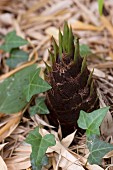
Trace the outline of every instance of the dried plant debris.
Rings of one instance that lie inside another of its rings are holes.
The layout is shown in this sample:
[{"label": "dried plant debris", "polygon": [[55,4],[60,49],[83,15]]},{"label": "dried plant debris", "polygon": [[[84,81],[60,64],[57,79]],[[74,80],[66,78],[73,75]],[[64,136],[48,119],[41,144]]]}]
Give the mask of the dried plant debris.
[{"label": "dried plant debris", "polygon": [[[113,4],[112,0],[104,1],[103,12],[102,16],[99,15],[97,0],[88,1],[84,0],[62,0],[64,1],[56,0],[31,0],[25,1],[19,0],[20,1],[0,0],[0,45],[3,44],[4,38],[6,34],[14,30],[15,30],[17,35],[29,41],[29,45],[21,48],[21,50],[26,52],[29,57],[22,58],[21,62],[17,58],[18,51],[12,53],[15,54],[10,58],[8,54],[4,54],[2,49],[0,52],[0,80],[7,78],[22,69],[38,61],[38,66],[45,68],[45,65],[42,59],[46,62],[48,61],[48,52],[47,50],[50,46],[50,40],[52,35],[58,41],[59,26],[62,30],[64,20],[68,21],[68,24],[71,25],[74,35],[81,37],[80,44],[86,44],[90,47],[91,51],[85,47],[81,50],[83,55],[85,49],[89,50],[88,58],[86,53],[88,68],[92,71],[94,67],[93,77],[96,81],[98,95],[101,107],[110,106],[110,110],[107,114],[100,128],[101,130],[101,136],[105,141],[109,141],[112,145],[113,121],[112,117],[113,113],[113,67],[113,48],[112,44],[113,40]],[[46,117],[40,117],[36,114],[30,118],[27,110],[23,110],[15,115],[6,115],[0,112],[0,135],[1,143],[0,147],[1,151],[0,164],[0,169],[23,170],[21,169],[31,170],[30,166],[31,166],[30,160],[31,146],[23,142],[30,131],[32,129],[36,126],[47,126],[51,131],[52,126],[48,124]],[[87,164],[86,166],[88,152],[85,143],[85,137],[79,138],[79,143],[70,147],[72,148],[65,149],[69,146],[65,145],[65,144],[68,139],[73,140],[73,137],[67,138],[63,144],[66,148],[63,147],[59,141],[57,132],[52,131],[57,138],[57,144],[53,149],[47,151],[48,156],[50,159],[50,164],[45,169],[58,169],[59,167],[62,169],[81,169],[100,170],[104,169],[97,165],[93,165]],[[108,154],[111,156],[106,156],[102,163],[104,168],[112,169],[112,154]],[[15,59],[12,64],[12,57],[16,58]],[[18,61],[21,65],[16,65]],[[8,72],[11,68],[13,71]],[[23,62],[28,62],[25,64],[21,63]],[[15,70],[14,67],[18,67]],[[29,109],[29,105],[26,109]]]}]

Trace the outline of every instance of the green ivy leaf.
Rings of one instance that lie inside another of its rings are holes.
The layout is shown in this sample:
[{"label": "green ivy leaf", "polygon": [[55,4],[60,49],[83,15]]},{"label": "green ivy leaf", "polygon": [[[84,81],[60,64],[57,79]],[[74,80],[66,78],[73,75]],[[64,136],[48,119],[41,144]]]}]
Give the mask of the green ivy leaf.
[{"label": "green ivy leaf", "polygon": [[5,42],[1,47],[0,45],[0,49],[4,50],[5,52],[9,52],[14,48],[15,48],[28,44],[28,41],[23,39],[24,38],[20,38],[22,37],[17,36],[15,31],[11,31],[13,32],[9,32],[5,37]]},{"label": "green ivy leaf", "polygon": [[87,145],[90,152],[90,154],[88,158],[89,163],[94,164],[101,164],[101,161],[102,159],[105,155],[106,154],[112,150],[113,150],[113,145],[112,145],[101,140],[95,135],[92,135],[88,138]]},{"label": "green ivy leaf", "polygon": [[46,107],[44,100],[45,102],[45,97],[40,97],[36,99],[35,104],[34,106],[30,107],[30,110],[29,111],[31,116],[32,116],[38,113],[39,114],[48,114],[49,112],[48,108],[47,110],[47,105]]},{"label": "green ivy leaf", "polygon": [[90,113],[87,113],[83,111],[80,111],[80,115],[78,120],[77,123],[78,121],[78,126],[83,129],[86,129],[86,135],[89,136],[93,134],[101,135],[100,134],[99,127],[101,124],[105,116],[109,109],[109,107],[103,107],[105,108],[101,108]]},{"label": "green ivy leaf", "polygon": [[86,57],[92,54],[91,49],[89,48],[90,47],[84,44],[83,44],[81,45],[80,46],[80,53],[81,57]]},{"label": "green ivy leaf", "polygon": [[98,6],[100,15],[102,15],[103,8],[104,2],[104,0],[98,0]]},{"label": "green ivy leaf", "polygon": [[38,68],[37,70],[32,72],[32,73],[29,74],[29,81],[28,85],[25,86],[25,92],[24,92],[26,96],[27,101],[29,102],[29,101],[33,95],[41,93],[46,91],[52,88],[51,87],[51,86],[41,78],[39,77],[40,69]]},{"label": "green ivy leaf", "polygon": [[2,82],[0,84],[0,112],[8,114],[15,113],[21,110],[25,107],[28,102],[27,103],[26,97],[23,92],[23,90],[24,86],[28,85],[29,81],[29,74],[35,70],[37,65],[35,64],[33,65],[23,69],[20,71],[16,73],[12,76],[6,79]]},{"label": "green ivy leaf", "polygon": [[36,128],[31,132],[30,133],[26,139],[26,142],[30,144],[31,144],[32,148],[32,152],[30,158],[31,156],[31,161],[33,169],[34,170],[41,170],[42,166],[42,164],[46,151],[48,147],[56,145],[55,144],[55,139],[53,134],[48,134],[43,137],[41,136],[39,132],[39,128],[38,127]]},{"label": "green ivy leaf", "polygon": [[28,60],[29,56],[28,53],[25,52],[17,48],[18,49],[15,49],[11,50],[10,56],[11,57],[6,60],[6,64],[11,68],[13,69],[14,68],[19,64],[24,62]]}]

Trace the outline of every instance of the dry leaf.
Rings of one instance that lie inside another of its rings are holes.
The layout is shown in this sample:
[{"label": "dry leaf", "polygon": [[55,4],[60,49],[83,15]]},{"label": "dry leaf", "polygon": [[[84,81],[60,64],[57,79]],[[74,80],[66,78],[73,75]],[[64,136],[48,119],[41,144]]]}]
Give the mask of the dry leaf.
[{"label": "dry leaf", "polygon": [[[105,78],[106,76],[104,72],[96,68],[95,67],[94,70],[93,75],[94,75],[100,78],[101,76],[101,78]],[[93,69],[94,68],[89,67],[88,68],[91,72]]]},{"label": "dry leaf", "polygon": [[64,138],[63,138],[61,142],[63,146],[68,148],[72,142],[74,138],[76,131],[76,130],[71,134],[69,135]]},{"label": "dry leaf", "polygon": [[58,136],[61,141],[62,138],[62,131],[60,123],[59,122],[58,132]]},{"label": "dry leaf", "polygon": [[6,143],[0,144],[0,152],[7,143],[8,145],[8,142]]},{"label": "dry leaf", "polygon": [[[82,168],[81,170],[83,169],[81,166],[81,165],[80,161],[67,150],[60,142],[59,140],[58,142],[56,138],[56,145],[48,148],[46,152],[46,153],[50,153],[55,152],[59,155],[60,155],[65,159],[71,164],[73,164],[77,165],[77,168]],[[44,130],[46,129],[41,129],[41,133],[43,136],[49,133],[47,132],[49,131]]]},{"label": "dry leaf", "polygon": [[18,125],[23,114],[23,112],[20,112],[14,115],[11,115],[10,119],[0,130],[0,141],[1,141],[10,135],[15,129]]},{"label": "dry leaf", "polygon": [[104,156],[103,158],[107,158],[105,159],[113,157],[113,150],[111,151]]},{"label": "dry leaf", "polygon": [[[107,137],[113,134],[113,125],[112,127],[113,123],[113,119],[111,114],[110,111],[108,111],[100,127],[101,134]],[[97,89],[98,94],[100,102],[100,106],[102,107],[106,107],[106,105],[102,97],[101,93],[99,89]]]},{"label": "dry leaf", "polygon": [[54,126],[50,125],[43,120],[42,119],[39,115],[35,114],[37,115],[31,117],[34,122],[36,122],[37,125],[41,125],[39,124],[52,128],[56,128]]},{"label": "dry leaf", "polygon": [[1,156],[0,157],[0,170],[8,170],[6,165]]},{"label": "dry leaf", "polygon": [[9,170],[16,170],[14,169],[18,170],[21,170],[29,168],[31,165],[30,158],[31,150],[31,146],[29,144],[23,143],[19,146],[19,147],[15,149],[15,151],[14,155],[17,155],[15,156],[10,157],[6,159],[5,160],[6,164]]},{"label": "dry leaf", "polygon": [[[84,169],[81,165],[76,163],[77,162],[73,163],[71,162],[66,159],[67,158],[61,157],[59,164],[59,167],[63,169],[64,170],[84,170]],[[57,159],[58,155],[58,154],[55,155],[56,159]],[[58,161],[59,160],[57,160],[57,161]]]},{"label": "dry leaf", "polygon": [[105,170],[99,166],[94,164],[95,165],[88,165],[87,168],[89,170]]}]

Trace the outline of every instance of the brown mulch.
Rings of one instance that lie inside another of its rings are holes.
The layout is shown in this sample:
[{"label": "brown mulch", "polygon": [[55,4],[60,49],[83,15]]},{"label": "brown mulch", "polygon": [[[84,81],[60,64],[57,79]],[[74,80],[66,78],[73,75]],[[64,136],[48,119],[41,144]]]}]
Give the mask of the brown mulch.
[{"label": "brown mulch", "polygon": [[[103,15],[99,16],[97,0],[36,0],[0,0],[0,45],[3,41],[3,37],[10,31],[15,30],[18,35],[28,40],[30,44],[27,50],[30,54],[29,58],[29,62],[22,65],[11,71],[9,69],[5,62],[4,58],[0,50],[0,80],[6,78],[25,67],[36,62],[38,63],[38,65],[44,69],[45,67],[43,60],[46,61],[48,60],[48,49],[51,43],[51,36],[53,35],[57,41],[58,39],[58,32],[59,26],[62,30],[64,21],[68,21],[68,24],[72,26],[73,32],[81,38],[80,41],[81,44],[87,44],[92,50],[93,54],[88,57],[88,66],[91,71],[95,67],[94,73],[94,77],[97,83],[97,89],[100,101],[100,105],[101,107],[110,105],[110,110],[102,124],[101,129],[101,133],[104,140],[109,141],[113,143],[112,137],[113,131],[113,122],[112,118],[113,112],[113,47],[113,1],[109,0],[105,1],[104,6]],[[42,119],[37,114],[33,117],[26,116],[25,110],[23,110],[18,113],[13,115],[6,115],[0,112],[0,154],[1,152],[0,161],[0,170],[21,170],[23,169],[30,170],[30,158],[29,158],[31,149],[29,145],[24,142],[27,134],[36,126],[40,124],[49,126],[46,120],[46,116]],[[65,157],[62,152],[60,155],[55,147],[54,152],[47,152],[48,156],[52,158],[51,165],[43,169],[48,169],[52,166],[54,170],[57,170],[60,166],[62,169],[66,169],[67,165],[73,157],[80,161],[83,166],[81,169],[84,167],[88,152],[83,143],[85,139],[83,137],[77,146],[70,147],[68,151],[64,149],[63,151],[69,156]],[[104,169],[110,166],[108,169],[111,170],[113,163],[113,154],[105,156],[110,158],[108,162],[103,161],[103,165]],[[92,166],[88,165],[87,169],[93,170],[93,169],[97,170],[101,169],[98,165]],[[69,164],[71,170],[76,167]],[[84,156],[81,160],[80,151]],[[78,152],[76,155],[73,151],[78,150]],[[73,134],[70,139],[70,141],[73,140]],[[44,131],[43,133],[48,133]],[[57,135],[54,131],[53,133]],[[66,140],[68,141],[68,137]]]}]

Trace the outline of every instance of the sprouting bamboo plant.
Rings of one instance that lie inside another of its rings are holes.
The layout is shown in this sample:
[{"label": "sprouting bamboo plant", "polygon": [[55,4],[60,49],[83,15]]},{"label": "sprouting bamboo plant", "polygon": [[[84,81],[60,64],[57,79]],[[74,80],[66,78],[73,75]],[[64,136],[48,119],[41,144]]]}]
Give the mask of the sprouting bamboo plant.
[{"label": "sprouting bamboo plant", "polygon": [[79,39],[77,36],[76,40],[76,44],[75,41],[74,34],[73,36],[72,28],[68,26],[69,25],[65,22],[64,26],[63,35],[59,29],[59,44],[58,46],[54,38],[52,38],[52,42],[53,50],[49,50],[49,54],[51,61],[51,68],[49,67],[46,77],[48,82],[52,87],[46,94],[46,103],[50,113],[48,116],[50,123],[56,127],[58,127],[59,122],[60,123],[62,128],[63,136],[65,136],[69,134],[74,131],[74,129],[78,128],[77,123],[77,121],[79,116],[80,110],[83,110],[87,112],[90,112],[98,108],[99,108],[99,103],[98,96],[97,96],[95,83],[92,77],[92,71],[91,74],[87,68],[87,66],[86,57],[82,58],[80,55],[79,44]]}]

